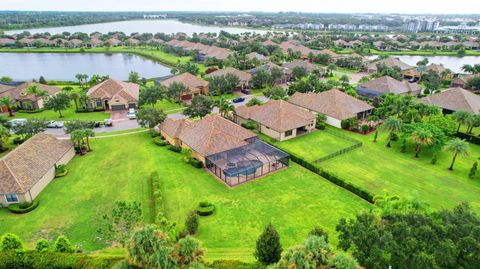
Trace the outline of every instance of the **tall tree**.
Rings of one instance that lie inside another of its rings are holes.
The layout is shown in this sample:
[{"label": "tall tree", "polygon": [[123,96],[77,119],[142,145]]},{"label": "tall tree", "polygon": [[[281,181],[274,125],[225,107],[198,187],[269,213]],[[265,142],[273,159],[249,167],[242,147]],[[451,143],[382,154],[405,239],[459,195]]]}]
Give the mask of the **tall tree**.
[{"label": "tall tree", "polygon": [[450,167],[448,169],[452,171],[456,159],[458,155],[463,156],[465,156],[469,154],[469,147],[468,142],[462,139],[458,138],[455,138],[446,143],[445,150],[446,151],[452,153],[453,155],[452,161]]},{"label": "tall tree", "polygon": [[163,86],[150,86],[152,87],[147,87],[141,91],[139,97],[139,101],[140,105],[146,104],[151,105],[153,108],[157,102],[163,99],[164,95],[166,91]]},{"label": "tall tree", "polygon": [[206,96],[202,95],[197,95],[192,99],[191,104],[187,106],[183,113],[185,115],[192,118],[197,117],[203,118],[205,116],[209,114],[212,110],[214,106],[214,103],[212,99]]},{"label": "tall tree", "polygon": [[129,76],[128,81],[132,83],[138,83],[138,82],[140,79],[139,73],[134,71],[131,71],[129,74]]},{"label": "tall tree", "polygon": [[217,101],[215,103],[216,106],[218,107],[220,115],[224,117],[228,117],[230,113],[235,114],[235,106],[227,100],[222,97]]},{"label": "tall tree", "polygon": [[473,115],[471,113],[464,111],[457,111],[453,113],[452,116],[457,120],[458,124],[457,132],[459,132],[460,129],[462,125],[469,125],[472,120]]},{"label": "tall tree", "polygon": [[423,128],[417,128],[412,132],[411,137],[412,141],[416,143],[415,157],[419,157],[420,150],[422,145],[430,145],[434,143],[433,139],[433,135],[431,131],[427,129]]},{"label": "tall tree", "polygon": [[281,259],[282,247],[280,241],[280,237],[278,233],[272,224],[269,224],[264,230],[258,239],[256,243],[256,247],[254,255],[259,262],[266,265],[272,264],[277,262]]},{"label": "tall tree", "polygon": [[137,115],[137,120],[141,127],[148,128],[151,130],[156,126],[161,123],[166,119],[166,115],[162,110],[155,108],[142,108],[138,110]]},{"label": "tall tree", "polygon": [[2,125],[0,125],[0,151],[1,151],[5,150],[4,146],[5,140],[9,135],[10,137],[10,133],[8,129]]},{"label": "tall tree", "polygon": [[59,117],[62,118],[63,116],[61,112],[62,110],[66,110],[70,105],[70,99],[68,95],[64,93],[59,93],[57,94],[52,96],[48,98],[44,105],[46,109],[50,109],[54,111],[59,113]]},{"label": "tall tree", "polygon": [[174,82],[170,84],[167,89],[167,96],[171,99],[178,101],[180,101],[181,96],[184,94],[189,92],[190,91],[188,87],[184,84],[179,82]]}]

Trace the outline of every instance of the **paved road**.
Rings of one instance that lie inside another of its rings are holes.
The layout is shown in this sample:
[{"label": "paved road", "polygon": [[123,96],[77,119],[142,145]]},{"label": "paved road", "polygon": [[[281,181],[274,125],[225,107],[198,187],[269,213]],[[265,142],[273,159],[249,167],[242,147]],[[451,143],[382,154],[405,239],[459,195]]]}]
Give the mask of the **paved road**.
[{"label": "paved road", "polygon": [[[126,130],[140,127],[136,120],[131,120],[121,116],[117,113],[114,115],[112,115],[113,121],[113,127],[103,127],[95,128],[94,131],[96,134],[101,135],[102,132],[113,132]],[[264,102],[268,101],[269,99],[263,96],[245,95],[247,96],[243,96],[246,100],[240,103],[234,103],[234,106],[237,107],[245,105],[249,100],[255,97]],[[61,137],[67,137],[70,135],[65,134],[64,129],[57,129],[49,128],[44,132],[51,134]],[[179,119],[186,118],[186,116],[180,112],[174,113],[168,115],[167,117],[173,119]],[[213,113],[218,113],[218,108],[215,107],[213,110]],[[124,111],[120,113],[125,113]]]}]

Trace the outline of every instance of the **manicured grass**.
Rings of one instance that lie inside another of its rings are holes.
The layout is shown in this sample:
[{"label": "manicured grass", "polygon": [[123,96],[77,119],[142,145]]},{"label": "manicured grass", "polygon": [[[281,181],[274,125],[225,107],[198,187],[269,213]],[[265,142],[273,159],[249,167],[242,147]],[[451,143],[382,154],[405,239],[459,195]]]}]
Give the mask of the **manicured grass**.
[{"label": "manicured grass", "polygon": [[106,119],[110,118],[110,114],[102,111],[97,112],[79,113],[75,113],[75,106],[72,100],[70,107],[66,110],[62,111],[63,118],[59,118],[59,113],[52,110],[45,110],[41,112],[35,113],[19,113],[21,112],[15,113],[14,118],[37,119],[55,120],[62,121],[79,120],[98,121],[102,121]]},{"label": "manicured grass", "polygon": [[[181,110],[185,108],[182,104],[181,104],[164,99],[165,100],[157,101],[157,102],[155,106],[156,108],[164,110],[164,112],[168,114],[172,113],[176,113],[181,111]],[[147,107],[149,107],[149,105],[144,106]]]},{"label": "manicured grass", "polygon": [[282,149],[285,149],[293,154],[297,155],[302,156],[308,161],[312,162],[318,159],[327,155],[335,152],[342,149],[353,145],[354,143],[341,138],[329,132],[325,131],[315,131],[315,132],[308,134],[292,139],[281,142],[274,143],[275,145]]},{"label": "manicured grass", "polygon": [[227,94],[217,95],[212,95],[210,96],[212,100],[217,101],[221,99],[222,97],[227,100],[229,100],[233,99],[237,97],[238,97],[240,96],[234,93],[225,93]]},{"label": "manicured grass", "polygon": [[199,201],[207,200],[215,204],[217,210],[213,216],[201,217],[198,236],[207,250],[206,255],[207,259],[239,259],[248,261],[253,260],[253,251],[256,241],[264,226],[271,222],[279,231],[284,248],[300,243],[314,226],[321,226],[329,232],[333,245],[338,244],[335,228],[340,218],[349,217],[362,210],[368,209],[370,205],[357,197],[293,163],[291,167],[261,179],[230,189],[204,170],[194,168],[182,161],[182,155],[154,145],[148,134],[144,133],[94,140],[92,144],[94,151],[82,157],[76,157],[68,166],[70,173],[65,177],[54,181],[40,194],[40,206],[36,210],[25,215],[14,215],[5,210],[0,211],[0,233],[11,232],[18,234],[31,245],[36,239],[65,233],[72,241],[80,244],[84,250],[95,250],[104,246],[94,242],[95,236],[103,214],[107,212],[116,200],[141,201],[147,213],[145,218],[150,220],[148,174],[157,170],[164,183],[165,207],[168,218],[177,222],[182,229],[187,212],[196,207]]},{"label": "manicured grass", "polygon": [[[381,194],[384,189],[395,195],[414,198],[427,203],[434,208],[451,208],[464,201],[469,202],[477,212],[480,212],[480,174],[473,180],[468,178],[468,174],[473,162],[477,161],[480,154],[480,146],[470,143],[470,157],[458,156],[453,172],[448,170],[452,157],[451,153],[439,152],[437,164],[431,164],[432,153],[430,149],[424,148],[420,153],[420,158],[414,158],[414,144],[409,141],[406,153],[400,153],[400,142],[393,142],[392,148],[386,148],[386,133],[380,132],[377,144],[372,142],[374,134],[365,136],[350,132],[342,131],[347,135],[363,142],[363,146],[350,152],[320,163],[320,167],[326,169],[347,180],[376,194]],[[312,143],[305,146],[303,156],[307,158],[315,147],[324,147],[328,143],[323,136],[312,137]]]}]

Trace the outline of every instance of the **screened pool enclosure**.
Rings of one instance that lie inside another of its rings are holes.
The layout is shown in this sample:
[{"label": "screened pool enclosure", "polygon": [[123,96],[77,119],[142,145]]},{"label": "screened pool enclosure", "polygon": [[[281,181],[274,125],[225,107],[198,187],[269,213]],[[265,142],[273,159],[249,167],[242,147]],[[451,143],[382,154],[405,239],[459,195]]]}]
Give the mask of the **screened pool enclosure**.
[{"label": "screened pool enclosure", "polygon": [[253,139],[246,141],[250,143],[241,147],[222,152],[206,157],[205,166],[208,169],[220,179],[230,186],[234,186],[245,182],[265,175],[269,173],[289,166],[289,155],[282,151],[264,142],[257,138],[253,138]]}]

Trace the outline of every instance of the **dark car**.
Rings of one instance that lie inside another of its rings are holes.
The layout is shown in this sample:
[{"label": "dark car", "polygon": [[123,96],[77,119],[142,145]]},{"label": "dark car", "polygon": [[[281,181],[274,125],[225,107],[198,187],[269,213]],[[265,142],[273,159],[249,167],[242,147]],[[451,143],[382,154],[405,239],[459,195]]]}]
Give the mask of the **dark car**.
[{"label": "dark car", "polygon": [[246,100],[244,99],[246,98],[240,97],[236,97],[238,98],[235,98],[231,101],[234,103],[240,103]]},{"label": "dark car", "polygon": [[252,92],[248,89],[244,89],[240,91],[244,94],[248,94],[247,95],[251,93]]}]

